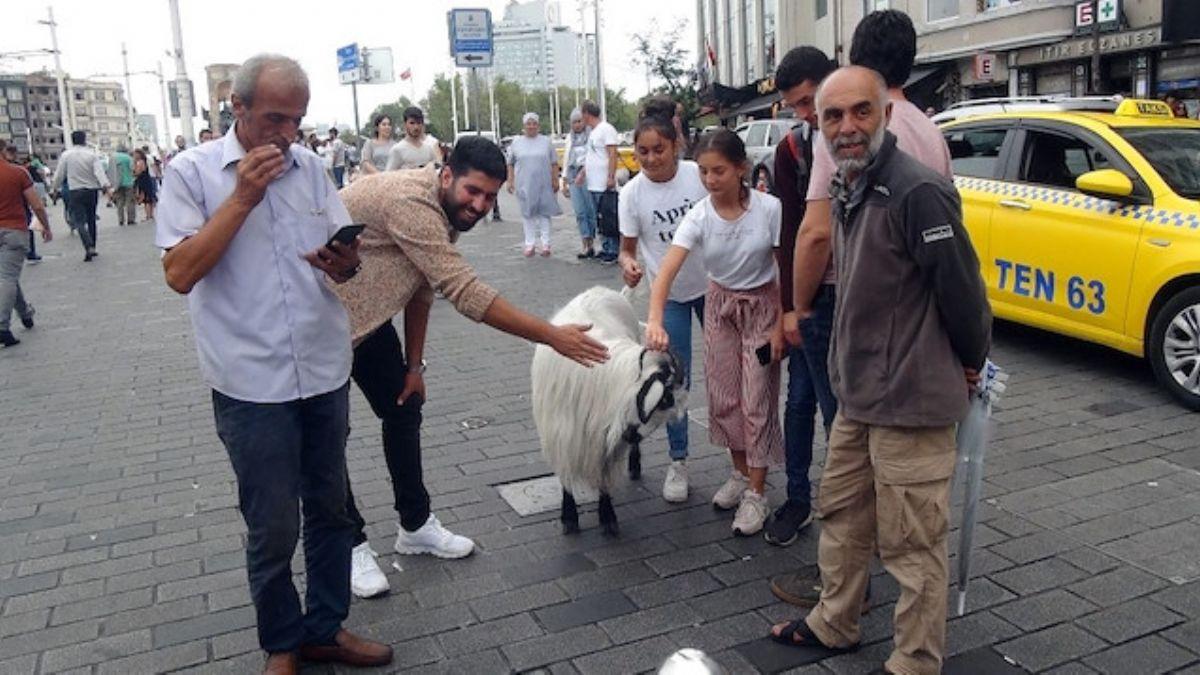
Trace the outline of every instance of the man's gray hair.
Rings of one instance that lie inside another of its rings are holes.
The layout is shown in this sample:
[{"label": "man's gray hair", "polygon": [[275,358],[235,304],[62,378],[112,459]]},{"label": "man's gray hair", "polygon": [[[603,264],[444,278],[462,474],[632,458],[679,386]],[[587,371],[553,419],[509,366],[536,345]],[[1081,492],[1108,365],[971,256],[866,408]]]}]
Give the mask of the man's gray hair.
[{"label": "man's gray hair", "polygon": [[307,75],[297,61],[283,55],[270,53],[260,53],[246,60],[235,73],[232,82],[232,93],[237,95],[246,108],[252,106],[258,82],[263,70],[269,67],[277,69],[279,77],[287,78],[287,83],[309,92],[309,81]]},{"label": "man's gray hair", "polygon": [[582,121],[582,112],[579,108],[574,108],[570,113],[569,118],[569,122]]}]

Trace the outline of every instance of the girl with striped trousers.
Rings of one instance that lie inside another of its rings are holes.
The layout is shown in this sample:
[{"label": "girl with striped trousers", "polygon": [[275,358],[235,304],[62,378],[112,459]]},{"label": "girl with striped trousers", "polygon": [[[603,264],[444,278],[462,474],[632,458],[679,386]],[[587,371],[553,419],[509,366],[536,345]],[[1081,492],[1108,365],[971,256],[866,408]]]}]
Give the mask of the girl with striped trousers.
[{"label": "girl with striped trousers", "polygon": [[737,507],[732,526],[734,534],[748,536],[761,530],[769,511],[764,489],[768,467],[782,465],[784,454],[778,407],[780,387],[780,362],[785,352],[779,295],[776,257],[780,239],[781,206],[776,197],[748,188],[742,180],[749,168],[744,143],[735,133],[724,129],[702,137],[694,152],[708,195],[691,209],[678,228],[652,287],[646,338],[649,349],[665,350],[670,342],[662,321],[671,285],[687,257],[693,253],[702,256],[708,277],[704,311],[705,363],[711,443],[729,448],[734,472],[713,497],[713,505],[724,510]]}]

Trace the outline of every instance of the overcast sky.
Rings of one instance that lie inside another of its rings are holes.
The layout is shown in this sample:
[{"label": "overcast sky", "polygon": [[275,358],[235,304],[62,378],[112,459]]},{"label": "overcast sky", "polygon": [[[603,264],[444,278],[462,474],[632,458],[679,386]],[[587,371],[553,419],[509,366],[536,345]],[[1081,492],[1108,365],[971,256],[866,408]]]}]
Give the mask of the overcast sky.
[{"label": "overcast sky", "polygon": [[[375,106],[409,94],[411,85],[421,98],[437,74],[448,72],[452,66],[448,53],[445,13],[452,7],[484,7],[492,10],[494,22],[502,17],[507,0],[316,0],[241,0],[223,1],[180,0],[187,75],[194,81],[197,98],[207,100],[204,65],[214,63],[236,63],[259,51],[275,51],[297,58],[309,74],[313,90],[306,123],[354,124],[351,88],[337,83],[335,48],[354,42],[370,47],[392,47],[396,75],[411,66],[414,84],[359,85],[359,112],[364,121]],[[64,69],[73,77],[122,72],[121,42],[127,42],[130,71],[153,70],[160,59],[168,79],[173,79],[172,38],[168,0],[57,0],[53,2]],[[683,45],[692,53],[695,45],[695,0],[601,0],[605,77],[611,88],[623,87],[636,97],[646,92],[645,71],[631,63],[632,35],[654,26],[669,28],[681,20],[688,22]],[[51,47],[48,27],[37,23],[47,18],[47,3],[4,1],[3,19],[5,31],[0,53]],[[136,74],[131,77],[134,104],[139,113],[162,114],[157,78]],[[23,72],[54,67],[50,56],[19,59],[0,57],[0,72]],[[578,0],[561,0],[565,22],[578,28]],[[172,120],[172,131],[178,132],[178,120]],[[593,26],[589,8],[588,31]]]}]

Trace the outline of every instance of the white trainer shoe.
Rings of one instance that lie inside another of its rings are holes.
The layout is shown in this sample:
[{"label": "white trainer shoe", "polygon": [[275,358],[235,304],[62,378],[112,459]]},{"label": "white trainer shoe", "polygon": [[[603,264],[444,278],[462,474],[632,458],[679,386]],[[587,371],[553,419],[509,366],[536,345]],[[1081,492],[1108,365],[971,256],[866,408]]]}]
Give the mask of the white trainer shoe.
[{"label": "white trainer shoe", "polygon": [[746,489],[743,494],[740,504],[735,514],[732,526],[734,534],[742,536],[748,536],[758,533],[763,527],[769,513],[768,504],[765,495],[760,495],[752,490]]},{"label": "white trainer shoe", "polygon": [[382,595],[390,590],[389,582],[376,561],[377,554],[367,541],[354,547],[352,552],[351,589],[355,596],[362,598],[370,598]]},{"label": "white trainer shoe", "polygon": [[712,501],[714,506],[720,509],[726,510],[738,507],[742,500],[743,493],[748,489],[749,485],[748,477],[734,470],[729,478],[716,492]]},{"label": "white trainer shoe", "polygon": [[662,490],[662,495],[665,501],[672,503],[680,503],[687,501],[689,489],[687,468],[685,462],[681,460],[674,460],[668,467]]},{"label": "white trainer shoe", "polygon": [[414,532],[408,532],[401,526],[395,545],[395,552],[402,554],[422,554],[427,553],[443,559],[463,558],[471,554],[474,548],[474,542],[468,538],[454,534],[443,527],[435,515],[431,514],[423,526]]}]

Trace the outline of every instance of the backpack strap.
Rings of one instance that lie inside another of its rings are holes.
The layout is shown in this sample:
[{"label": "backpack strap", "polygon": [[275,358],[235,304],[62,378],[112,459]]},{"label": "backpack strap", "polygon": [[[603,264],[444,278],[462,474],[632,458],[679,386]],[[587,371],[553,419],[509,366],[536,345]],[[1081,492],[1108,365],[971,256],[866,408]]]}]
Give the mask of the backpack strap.
[{"label": "backpack strap", "polygon": [[802,198],[807,194],[813,160],[812,137],[812,130],[808,122],[803,122],[793,128],[787,137],[788,147],[796,163],[797,189]]}]

